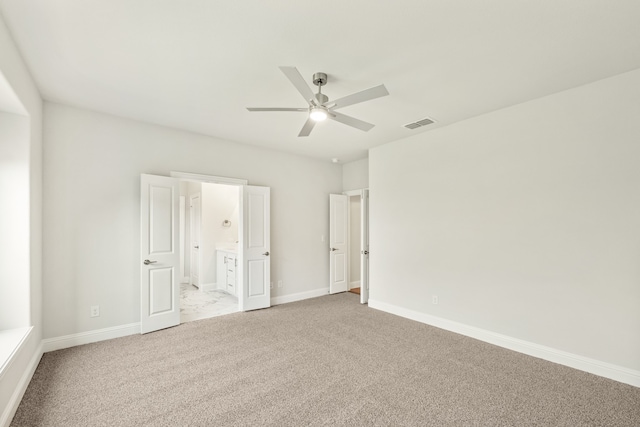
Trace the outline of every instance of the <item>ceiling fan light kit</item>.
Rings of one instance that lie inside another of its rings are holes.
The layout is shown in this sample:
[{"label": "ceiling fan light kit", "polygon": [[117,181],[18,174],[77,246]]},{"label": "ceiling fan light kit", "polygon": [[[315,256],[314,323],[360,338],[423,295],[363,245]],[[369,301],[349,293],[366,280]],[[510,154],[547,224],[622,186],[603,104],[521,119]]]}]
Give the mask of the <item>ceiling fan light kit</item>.
[{"label": "ceiling fan light kit", "polygon": [[308,112],[308,118],[298,136],[301,137],[308,136],[317,122],[331,119],[366,132],[370,130],[375,125],[335,111],[337,109],[389,95],[384,85],[374,87],[343,97],[331,102],[327,96],[321,93],[321,88],[329,81],[326,73],[319,72],[314,74],[312,80],[314,85],[318,86],[318,94],[314,93],[296,68],[289,66],[281,66],[280,69],[303,97],[308,104],[308,108],[246,108],[250,111],[279,111]]},{"label": "ceiling fan light kit", "polygon": [[310,112],[309,117],[313,120],[317,122],[326,120],[328,116],[328,114],[327,109],[321,106],[319,107],[314,107],[310,109]]}]

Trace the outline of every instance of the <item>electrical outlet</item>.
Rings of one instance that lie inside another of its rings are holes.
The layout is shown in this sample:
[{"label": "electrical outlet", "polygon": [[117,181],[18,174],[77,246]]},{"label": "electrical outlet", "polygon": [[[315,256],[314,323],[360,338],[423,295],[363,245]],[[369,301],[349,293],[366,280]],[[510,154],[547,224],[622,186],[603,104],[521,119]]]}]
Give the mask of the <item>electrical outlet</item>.
[{"label": "electrical outlet", "polygon": [[282,280],[278,280],[278,288],[282,288],[283,287],[283,283]]},{"label": "electrical outlet", "polygon": [[432,304],[437,305],[439,302],[438,297],[437,295],[433,295],[432,298]]},{"label": "electrical outlet", "polygon": [[273,290],[273,282],[270,282],[270,289]]},{"label": "electrical outlet", "polygon": [[99,310],[99,306],[95,305],[97,306],[91,306],[90,309],[90,317],[97,317],[100,315]]}]

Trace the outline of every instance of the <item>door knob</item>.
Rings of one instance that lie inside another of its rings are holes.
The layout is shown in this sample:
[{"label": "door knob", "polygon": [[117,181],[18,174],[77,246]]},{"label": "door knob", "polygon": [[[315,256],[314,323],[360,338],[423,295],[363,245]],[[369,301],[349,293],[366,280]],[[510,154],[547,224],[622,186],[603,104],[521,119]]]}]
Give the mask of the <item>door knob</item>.
[{"label": "door knob", "polygon": [[368,255],[369,253],[369,251],[367,250],[365,250],[361,252],[365,255]]},{"label": "door knob", "polygon": [[261,255],[267,256],[271,255],[270,254],[268,251],[264,253]]},{"label": "door knob", "polygon": [[195,249],[199,249],[199,246],[194,246]]},{"label": "door knob", "polygon": [[147,259],[145,259],[143,263],[146,265],[152,264],[158,262],[156,261],[151,261]]},{"label": "door knob", "polygon": [[330,248],[330,251],[336,251],[339,249],[335,248]]}]

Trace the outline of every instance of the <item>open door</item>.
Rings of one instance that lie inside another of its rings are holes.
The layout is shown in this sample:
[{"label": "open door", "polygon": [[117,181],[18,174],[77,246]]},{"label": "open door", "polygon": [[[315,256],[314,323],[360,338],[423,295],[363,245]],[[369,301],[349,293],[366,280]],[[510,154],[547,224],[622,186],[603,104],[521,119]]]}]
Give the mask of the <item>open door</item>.
[{"label": "open door", "polygon": [[242,226],[239,231],[242,248],[241,254],[243,266],[240,272],[242,287],[242,292],[239,296],[240,310],[245,311],[270,307],[270,188],[246,185],[242,187],[243,200],[240,205],[242,222]]},{"label": "open door", "polygon": [[180,321],[180,302],[179,268],[180,264],[179,241],[179,181],[174,178],[142,174],[141,179],[140,263],[141,269],[141,313],[140,326],[142,334],[178,325]]},{"label": "open door", "polygon": [[347,250],[348,246],[348,196],[339,194],[330,194],[330,236],[329,241],[330,249],[330,276],[329,293],[332,294],[342,292],[346,292],[348,288]]},{"label": "open door", "polygon": [[368,303],[369,295],[369,236],[368,213],[369,192],[366,190],[362,190],[361,207],[361,219],[360,223],[361,227],[361,240],[360,245],[361,251],[360,255],[361,259],[360,265],[361,291],[360,295],[362,304]]}]

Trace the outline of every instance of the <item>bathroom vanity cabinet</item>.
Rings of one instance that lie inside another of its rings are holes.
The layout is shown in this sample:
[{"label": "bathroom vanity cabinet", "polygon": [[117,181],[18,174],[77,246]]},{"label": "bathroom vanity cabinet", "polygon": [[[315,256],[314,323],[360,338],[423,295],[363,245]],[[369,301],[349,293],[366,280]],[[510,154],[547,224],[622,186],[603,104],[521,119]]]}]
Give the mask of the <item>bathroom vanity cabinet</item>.
[{"label": "bathroom vanity cabinet", "polygon": [[236,287],[237,284],[236,275],[238,264],[237,252],[228,250],[223,250],[217,249],[217,288],[226,291],[232,295],[237,296]]}]

